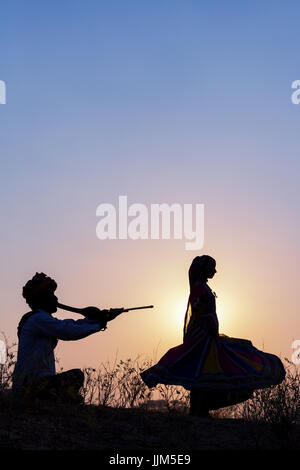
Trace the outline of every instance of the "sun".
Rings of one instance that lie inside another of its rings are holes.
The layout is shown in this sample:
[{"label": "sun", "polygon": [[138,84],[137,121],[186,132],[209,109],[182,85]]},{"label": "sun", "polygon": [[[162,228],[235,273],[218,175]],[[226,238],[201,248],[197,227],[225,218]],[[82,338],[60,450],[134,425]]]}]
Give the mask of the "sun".
[{"label": "sun", "polygon": [[216,306],[216,310],[218,318],[219,324],[219,329],[220,333],[229,332],[236,326],[235,317],[235,304],[233,300],[224,296],[222,299],[217,298]]},{"label": "sun", "polygon": [[[184,322],[188,299],[188,294],[183,288],[177,288],[179,289],[168,293],[161,299],[160,306],[160,310],[161,314],[159,318],[161,329],[164,333],[165,337],[168,342],[178,344],[182,342],[183,338],[183,334]],[[219,332],[222,333],[227,334],[235,327],[234,304],[232,299],[224,295],[216,298],[216,311],[219,323]]]},{"label": "sun", "polygon": [[[183,293],[180,292],[176,295],[173,294],[172,298],[172,302],[166,302],[166,306],[164,310],[167,313],[165,317],[166,323],[165,327],[168,331],[168,335],[171,335],[173,339],[175,337],[177,340],[182,338],[184,325],[184,321],[187,305],[188,297]],[[229,331],[232,326],[233,322],[231,311],[232,308],[230,299],[217,299],[216,310],[220,326],[220,332],[223,332],[223,330]]]},{"label": "sun", "polygon": [[187,305],[187,299],[185,298],[180,298],[174,307],[173,322],[174,320],[174,327],[183,329],[184,325],[184,321]]},{"label": "sun", "polygon": [[177,295],[179,296],[172,295],[172,302],[168,302],[167,313],[165,317],[167,323],[166,327],[168,331],[168,335],[170,335],[174,338],[178,339],[182,338],[183,333],[184,321],[186,311],[187,303],[187,299],[186,295]]}]

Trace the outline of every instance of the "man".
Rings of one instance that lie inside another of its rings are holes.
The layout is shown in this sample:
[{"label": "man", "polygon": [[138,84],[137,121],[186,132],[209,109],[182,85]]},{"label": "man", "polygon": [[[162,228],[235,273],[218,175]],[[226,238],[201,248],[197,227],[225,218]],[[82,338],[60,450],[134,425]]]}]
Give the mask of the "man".
[{"label": "man", "polygon": [[18,334],[19,340],[17,360],[13,375],[13,391],[25,397],[44,399],[51,399],[76,402],[82,401],[79,391],[84,382],[84,373],[79,369],[73,369],[56,375],[55,365],[54,350],[59,340],[71,341],[81,339],[106,328],[106,320],[102,319],[97,320],[81,319],[76,321],[71,319],[59,320],[51,315],[57,311],[58,300],[54,293],[57,287],[56,282],[43,273],[37,273],[23,288],[23,296],[32,310],[23,316],[18,327]]}]

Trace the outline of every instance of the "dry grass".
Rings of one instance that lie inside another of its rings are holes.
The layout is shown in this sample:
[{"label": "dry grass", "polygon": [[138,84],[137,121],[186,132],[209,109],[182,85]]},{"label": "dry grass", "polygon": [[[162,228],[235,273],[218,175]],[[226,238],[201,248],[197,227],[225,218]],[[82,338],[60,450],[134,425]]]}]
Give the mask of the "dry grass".
[{"label": "dry grass", "polygon": [[6,355],[7,359],[5,364],[0,364],[0,393],[1,393],[11,388],[12,384],[12,375],[14,368],[16,360],[16,344],[14,343],[10,345],[9,344],[6,337],[4,333],[2,333],[6,346]]}]

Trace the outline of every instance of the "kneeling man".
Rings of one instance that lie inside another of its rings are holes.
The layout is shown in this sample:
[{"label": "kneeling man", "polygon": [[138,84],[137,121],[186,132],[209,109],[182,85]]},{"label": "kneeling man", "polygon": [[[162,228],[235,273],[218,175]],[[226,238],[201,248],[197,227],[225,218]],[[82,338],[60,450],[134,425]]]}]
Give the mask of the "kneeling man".
[{"label": "kneeling man", "polygon": [[79,402],[83,401],[79,391],[84,382],[84,374],[79,368],[56,374],[55,365],[54,350],[59,340],[73,341],[81,339],[106,328],[106,320],[90,320],[86,318],[75,321],[71,319],[59,320],[51,315],[57,311],[58,300],[54,293],[57,287],[56,282],[43,273],[37,273],[23,288],[23,296],[32,310],[22,317],[18,327],[18,336],[19,340],[17,360],[13,375],[13,391],[25,398],[51,399],[63,401]]}]

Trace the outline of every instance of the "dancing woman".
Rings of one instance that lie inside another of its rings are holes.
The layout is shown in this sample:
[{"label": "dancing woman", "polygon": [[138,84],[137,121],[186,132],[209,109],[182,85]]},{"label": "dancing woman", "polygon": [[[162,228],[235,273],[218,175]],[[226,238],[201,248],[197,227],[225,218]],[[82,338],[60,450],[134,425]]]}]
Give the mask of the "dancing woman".
[{"label": "dancing woman", "polygon": [[281,360],[276,356],[256,349],[249,340],[233,338],[219,333],[219,326],[216,311],[215,295],[206,282],[216,274],[216,262],[212,257],[205,255],[195,257],[189,269],[190,293],[185,318],[183,344],[169,350],[160,360],[157,364],[141,373],[141,377],[149,387],[155,386],[159,383],[166,384],[180,385],[191,391],[190,396],[190,414],[210,418],[209,411],[239,403],[251,397],[254,390],[268,387],[281,383],[285,376],[285,371]]}]

